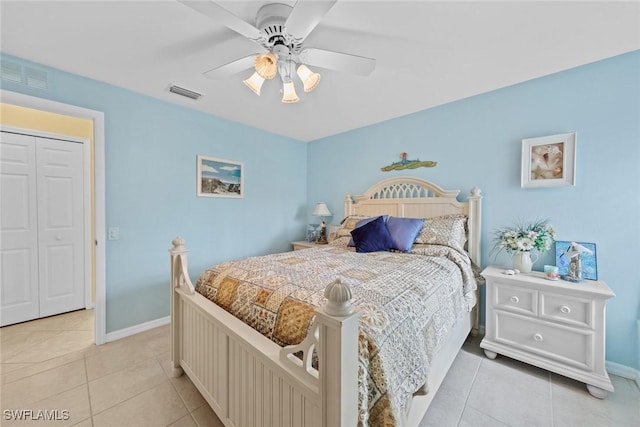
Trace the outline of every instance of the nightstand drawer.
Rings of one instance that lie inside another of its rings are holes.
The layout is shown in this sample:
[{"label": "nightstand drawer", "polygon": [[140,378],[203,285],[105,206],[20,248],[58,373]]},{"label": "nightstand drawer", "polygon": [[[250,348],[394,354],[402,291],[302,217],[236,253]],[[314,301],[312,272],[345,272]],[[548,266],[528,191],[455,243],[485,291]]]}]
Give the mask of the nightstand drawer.
[{"label": "nightstand drawer", "polygon": [[593,335],[592,331],[579,330],[517,315],[499,311],[495,311],[495,341],[527,352],[536,353],[550,359],[554,359],[566,365],[571,365],[582,369],[593,370]]},{"label": "nightstand drawer", "polygon": [[495,300],[494,302],[495,308],[499,308],[507,310],[536,316],[538,312],[538,294],[537,290],[524,287],[518,287],[498,282],[495,286]]},{"label": "nightstand drawer", "polygon": [[540,317],[567,324],[592,328],[593,324],[593,300],[589,300],[581,298],[555,294],[546,292],[541,292],[541,302]]}]

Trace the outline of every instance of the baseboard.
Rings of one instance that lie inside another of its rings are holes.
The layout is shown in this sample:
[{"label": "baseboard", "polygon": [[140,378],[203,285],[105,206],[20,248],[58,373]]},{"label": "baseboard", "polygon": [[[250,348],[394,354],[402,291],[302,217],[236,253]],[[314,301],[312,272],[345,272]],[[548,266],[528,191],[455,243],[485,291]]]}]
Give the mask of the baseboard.
[{"label": "baseboard", "polygon": [[106,334],[106,342],[115,341],[126,337],[140,333],[154,328],[165,325],[170,323],[170,315],[162,318],[157,319],[147,322],[130,327],[115,331]]},{"label": "baseboard", "polygon": [[639,388],[640,386],[640,371],[633,368],[610,361],[606,361],[605,366],[608,373],[615,375],[635,381]]}]

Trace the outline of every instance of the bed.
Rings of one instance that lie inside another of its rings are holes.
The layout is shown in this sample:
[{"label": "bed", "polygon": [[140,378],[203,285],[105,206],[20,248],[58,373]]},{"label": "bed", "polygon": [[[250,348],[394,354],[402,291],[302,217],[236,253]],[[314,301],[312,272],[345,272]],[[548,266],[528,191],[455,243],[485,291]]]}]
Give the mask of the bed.
[{"label": "bed", "polygon": [[[469,333],[477,329],[477,287],[472,285],[471,263],[480,264],[481,194],[475,187],[464,202],[457,201],[459,190],[447,191],[428,181],[410,177],[399,177],[378,182],[362,194],[345,198],[345,218],[352,221],[361,218],[427,218],[416,242],[408,252],[356,252],[348,246],[346,234],[324,247],[229,262],[207,269],[194,285],[187,272],[187,252],[183,239],[175,238],[171,252],[171,346],[174,376],[186,373],[226,426],[350,427],[357,425],[379,425],[416,426],[420,422],[450,366]],[[444,247],[425,224],[459,223],[460,216],[465,218],[465,242]],[[430,311],[454,312],[441,324],[421,313]],[[250,294],[251,304],[233,299],[238,294]],[[421,284],[426,276],[434,276],[433,281],[442,285]],[[405,290],[397,287],[399,282],[413,284]],[[417,338],[408,338],[408,330],[417,331]],[[377,306],[364,298],[372,294]],[[275,308],[267,306],[275,300],[280,304]],[[455,270],[460,262],[470,266]]]}]

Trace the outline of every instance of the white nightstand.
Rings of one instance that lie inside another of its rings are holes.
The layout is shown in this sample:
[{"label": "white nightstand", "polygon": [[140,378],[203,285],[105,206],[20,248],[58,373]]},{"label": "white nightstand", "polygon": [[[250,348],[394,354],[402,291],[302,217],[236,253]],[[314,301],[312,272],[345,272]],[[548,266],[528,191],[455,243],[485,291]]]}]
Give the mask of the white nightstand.
[{"label": "white nightstand", "polygon": [[325,244],[319,244],[315,242],[303,241],[294,241],[296,242],[292,242],[294,252],[296,250],[297,250],[316,247],[323,247],[327,245]]},{"label": "white nightstand", "polygon": [[504,268],[490,266],[481,273],[486,279],[486,334],[480,345],[491,360],[501,354],[586,383],[588,391],[597,398],[605,398],[608,391],[614,390],[605,368],[605,328],[606,300],[615,296],[604,281],[589,281],[574,283],[561,280],[555,281],[545,280],[543,273],[536,272],[507,275],[503,274]]}]

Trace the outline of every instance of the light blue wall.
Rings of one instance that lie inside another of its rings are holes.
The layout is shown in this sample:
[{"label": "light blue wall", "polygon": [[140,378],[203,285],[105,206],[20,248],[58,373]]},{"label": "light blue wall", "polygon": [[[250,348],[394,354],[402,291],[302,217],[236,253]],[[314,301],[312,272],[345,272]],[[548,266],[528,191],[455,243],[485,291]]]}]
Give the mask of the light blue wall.
[{"label": "light blue wall", "polygon": [[[560,239],[596,242],[599,274],[618,295],[608,305],[607,360],[639,368],[636,319],[640,318],[640,281],[635,252],[640,232],[640,51],[628,54],[321,140],[305,144],[124,90],[117,87],[34,64],[50,73],[50,89],[45,92],[3,82],[1,88],[105,112],[106,127],[106,225],[120,227],[121,240],[107,242],[107,333],[168,315],[168,249],[173,236],[185,236],[190,252],[190,272],[195,276],[205,267],[221,260],[290,249],[289,241],[301,238],[315,201],[327,201],[335,224],[342,218],[344,193],[360,193],[376,181],[399,173],[383,173],[379,168],[396,160],[400,151],[408,151],[410,158],[439,161],[436,168],[415,170],[403,173],[429,179],[447,188],[480,187],[484,192],[483,263],[508,263],[507,258],[490,259],[491,231],[520,219],[552,218]],[[572,131],[578,131],[576,187],[522,190],[519,186],[521,139]],[[245,199],[212,199],[195,197],[195,159],[198,153],[245,162]],[[547,255],[536,266],[554,261]],[[6,58],[30,64],[15,57],[1,55]]]},{"label": "light blue wall", "polygon": [[[445,188],[469,190],[473,185],[481,188],[485,197],[483,203],[483,265],[493,263],[510,264],[506,257],[495,259],[488,255],[492,246],[492,231],[520,220],[551,219],[560,240],[574,240],[597,243],[598,276],[607,282],[617,296],[607,305],[607,360],[639,368],[636,318],[640,318],[640,274],[638,268],[638,245],[640,233],[640,51],[628,54],[384,122],[310,143],[308,154],[308,201],[324,200],[334,214],[333,224],[342,219],[344,194],[358,194],[380,179],[403,174],[432,180]],[[521,139],[577,131],[577,179],[575,187],[540,189],[520,189]],[[381,172],[379,168],[397,160],[401,151],[409,152],[409,158],[438,161],[437,167],[398,172]],[[548,253],[535,267],[554,262]]]},{"label": "light blue wall", "polygon": [[[252,255],[290,250],[290,241],[303,238],[306,221],[306,170],[307,148],[305,143],[265,132],[89,79],[3,55],[1,59],[10,59],[48,71],[50,88],[46,91],[30,89],[17,84],[1,83],[4,89],[105,112],[106,198],[106,226],[120,228],[120,240],[106,242],[107,333],[169,315],[169,249],[173,238],[178,235],[185,238],[190,254],[190,272],[194,278],[206,267],[220,261]],[[243,199],[196,198],[196,155],[205,155],[243,162],[245,169],[245,194]]]}]

